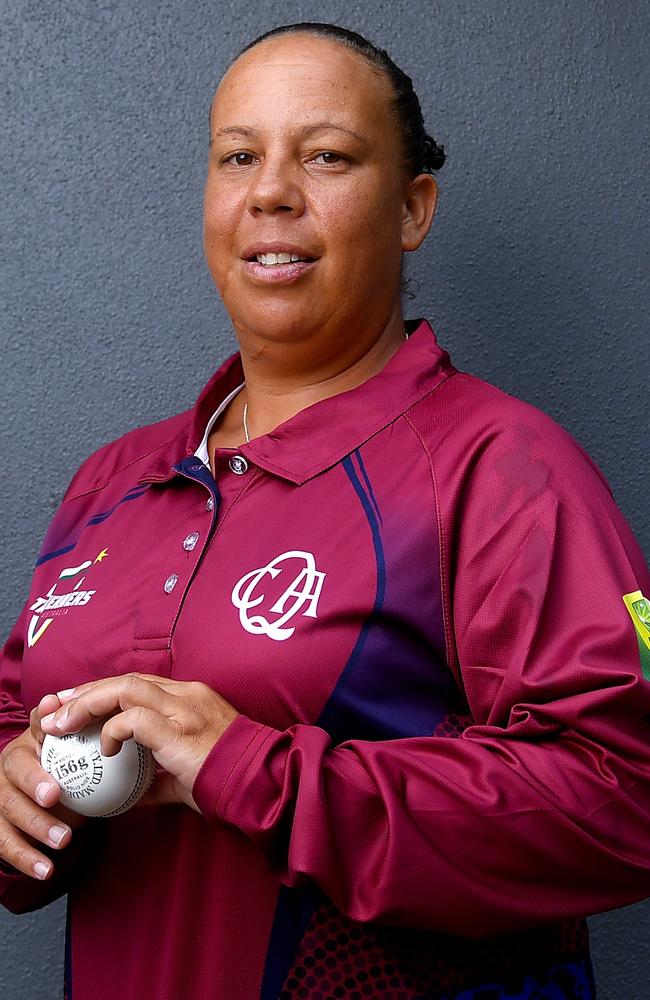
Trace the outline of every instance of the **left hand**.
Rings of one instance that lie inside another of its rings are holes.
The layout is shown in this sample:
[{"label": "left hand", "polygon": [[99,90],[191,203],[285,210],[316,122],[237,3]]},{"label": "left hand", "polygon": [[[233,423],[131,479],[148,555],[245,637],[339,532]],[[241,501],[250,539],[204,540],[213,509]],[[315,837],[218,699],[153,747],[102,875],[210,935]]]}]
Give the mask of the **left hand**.
[{"label": "left hand", "polygon": [[102,729],[101,750],[104,755],[112,756],[119,751],[123,742],[131,738],[150,748],[155,759],[165,772],[157,777],[148,793],[140,800],[141,804],[182,802],[199,812],[191,793],[194,780],[211,749],[239,713],[207,685],[200,682],[177,681],[154,675],[131,673],[84,684],[70,690],[56,693],[62,707],[39,720],[42,732],[58,736],[78,731],[110,715]]}]

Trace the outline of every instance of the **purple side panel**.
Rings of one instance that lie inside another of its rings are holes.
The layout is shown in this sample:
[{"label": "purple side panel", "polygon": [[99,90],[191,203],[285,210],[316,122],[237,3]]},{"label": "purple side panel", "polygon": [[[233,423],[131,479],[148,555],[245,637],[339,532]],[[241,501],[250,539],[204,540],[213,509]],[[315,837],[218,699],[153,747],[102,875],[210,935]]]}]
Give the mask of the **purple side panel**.
[{"label": "purple side panel", "polygon": [[[465,706],[446,662],[438,550],[436,512],[433,508],[433,493],[423,494],[421,484],[429,479],[418,466],[425,460],[419,451],[406,456],[398,447],[399,432],[390,435],[389,449],[382,441],[381,455],[372,441],[342,462],[371,530],[376,564],[376,591],[374,607],[359,634],[355,647],[318,721],[338,743],[348,739],[378,740],[432,734],[445,715]],[[372,486],[379,480],[387,496],[401,498],[384,505]],[[399,480],[396,491],[394,482],[386,483],[387,472],[392,466]],[[381,478],[373,475],[373,464],[381,461]],[[397,453],[393,462],[393,446]]]}]

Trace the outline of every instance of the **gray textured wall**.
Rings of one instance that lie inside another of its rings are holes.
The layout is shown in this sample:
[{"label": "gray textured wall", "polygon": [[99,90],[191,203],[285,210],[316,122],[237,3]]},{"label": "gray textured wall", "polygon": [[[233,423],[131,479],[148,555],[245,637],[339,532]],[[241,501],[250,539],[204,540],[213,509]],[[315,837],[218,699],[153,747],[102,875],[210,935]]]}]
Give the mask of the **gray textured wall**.
[{"label": "gray textured wall", "polygon": [[[643,501],[648,442],[646,305],[649,279],[642,268],[646,206],[647,61],[642,58],[649,17],[645,0],[554,0],[540,5],[534,0],[329,2],[208,3],[203,0],[2,0],[0,24],[1,175],[0,252],[0,422],[4,472],[0,484],[3,524],[0,629],[6,634],[24,599],[31,564],[43,532],[73,470],[91,450],[128,429],[184,408],[234,341],[201,258],[201,203],[208,103],[225,61],[246,41],[268,27],[294,20],[331,20],[358,29],[389,50],[415,79],[431,129],[448,150],[438,220],[411,270],[421,288],[408,313],[428,316],[457,364],[542,407],[573,433],[600,464],[647,555],[650,537]],[[64,903],[19,919],[1,912],[0,995],[6,1000],[49,1000],[60,997]],[[591,920],[595,962],[602,1000],[641,1000],[650,996],[650,904],[641,904]]]}]

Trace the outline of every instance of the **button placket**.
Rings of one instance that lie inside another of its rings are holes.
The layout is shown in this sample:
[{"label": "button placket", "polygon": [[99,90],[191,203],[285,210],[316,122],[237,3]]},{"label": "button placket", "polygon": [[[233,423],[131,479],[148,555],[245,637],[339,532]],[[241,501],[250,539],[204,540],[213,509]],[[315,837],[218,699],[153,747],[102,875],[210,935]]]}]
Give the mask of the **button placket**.
[{"label": "button placket", "polygon": [[[147,577],[153,588],[149,599],[138,602],[133,628],[133,650],[144,652],[169,649],[169,642],[174,633],[187,592],[191,587],[216,520],[215,513],[219,505],[219,493],[209,468],[192,456],[172,468],[187,483],[172,492],[161,489],[159,498],[161,511],[157,534],[160,549],[157,557],[152,553],[151,576]],[[208,518],[203,517],[205,509],[209,510]]]}]

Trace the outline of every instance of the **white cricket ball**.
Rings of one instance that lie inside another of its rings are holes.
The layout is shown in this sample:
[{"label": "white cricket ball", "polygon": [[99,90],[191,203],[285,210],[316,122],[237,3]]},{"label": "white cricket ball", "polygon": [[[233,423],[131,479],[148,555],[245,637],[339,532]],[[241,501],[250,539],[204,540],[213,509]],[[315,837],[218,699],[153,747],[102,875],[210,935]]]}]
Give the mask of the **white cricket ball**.
[{"label": "white cricket ball", "polygon": [[90,817],[107,817],[119,815],[133,806],[149,787],[154,777],[155,762],[151,751],[132,739],[125,741],[116,756],[108,757],[101,753],[100,738],[104,720],[77,732],[60,737],[49,735],[45,736],[41,752],[41,764],[55,779],[62,789],[59,801],[76,812]]}]

